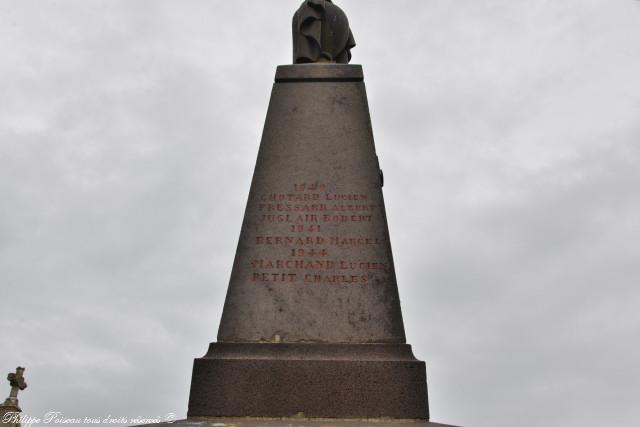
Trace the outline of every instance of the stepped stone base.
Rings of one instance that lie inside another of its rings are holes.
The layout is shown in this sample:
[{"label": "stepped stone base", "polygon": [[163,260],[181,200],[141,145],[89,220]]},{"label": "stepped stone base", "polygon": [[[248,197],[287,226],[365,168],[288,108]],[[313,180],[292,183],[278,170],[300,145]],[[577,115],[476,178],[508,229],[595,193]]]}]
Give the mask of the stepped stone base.
[{"label": "stepped stone base", "polygon": [[387,420],[383,419],[375,420],[350,420],[320,419],[310,420],[294,418],[273,420],[265,419],[227,418],[195,418],[193,419],[183,420],[172,423],[166,423],[151,425],[147,426],[169,427],[173,426],[180,427],[455,427],[455,426],[433,423],[427,421],[413,420]]},{"label": "stepped stone base", "polygon": [[283,417],[366,419],[376,418],[403,419],[429,419],[428,409],[425,364],[415,359],[408,344],[246,344],[212,343],[206,356],[195,360],[193,372],[188,414],[189,418],[198,417],[254,417],[278,418]]}]

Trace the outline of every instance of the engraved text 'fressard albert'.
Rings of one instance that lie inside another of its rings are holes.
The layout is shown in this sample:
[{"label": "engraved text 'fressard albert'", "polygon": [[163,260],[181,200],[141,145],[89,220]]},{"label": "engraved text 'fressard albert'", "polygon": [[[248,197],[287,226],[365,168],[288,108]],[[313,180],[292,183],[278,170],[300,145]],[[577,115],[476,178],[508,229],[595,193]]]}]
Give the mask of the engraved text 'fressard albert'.
[{"label": "engraved text 'fressard albert'", "polygon": [[[245,260],[251,264],[252,273],[251,280],[256,283],[272,283],[276,282],[314,284],[369,284],[376,273],[388,271],[392,266],[380,261],[359,259],[345,256],[343,250],[364,247],[378,246],[386,244],[385,238],[378,236],[350,236],[342,232],[342,226],[373,222],[375,213],[379,208],[371,199],[368,194],[343,194],[328,192],[326,185],[319,183],[312,184],[294,184],[290,193],[272,193],[259,195],[258,212],[258,223],[264,225],[270,230],[278,230],[272,234],[257,234],[253,243],[257,246],[266,246],[275,250],[280,256],[272,259],[259,259]],[[327,232],[327,227],[331,227],[331,233]]]}]

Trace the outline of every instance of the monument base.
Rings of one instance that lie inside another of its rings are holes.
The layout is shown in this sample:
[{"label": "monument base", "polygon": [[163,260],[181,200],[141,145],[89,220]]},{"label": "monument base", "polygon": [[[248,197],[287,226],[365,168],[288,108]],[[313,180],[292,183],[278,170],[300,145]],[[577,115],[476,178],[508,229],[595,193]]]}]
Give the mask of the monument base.
[{"label": "monument base", "polygon": [[20,427],[20,414],[22,411],[18,405],[17,399],[9,398],[5,400],[4,404],[0,405],[0,424],[3,427]]},{"label": "monument base", "polygon": [[354,420],[318,419],[310,420],[297,418],[289,419],[259,419],[237,418],[195,418],[169,423],[164,423],[145,426],[147,427],[455,427],[455,426],[433,423],[423,420],[390,420],[386,419]]},{"label": "monument base", "polygon": [[212,343],[207,354],[194,362],[188,417],[248,417],[285,418],[289,417],[359,419],[385,418],[390,419],[429,419],[425,364],[414,357],[409,344],[292,344]]}]

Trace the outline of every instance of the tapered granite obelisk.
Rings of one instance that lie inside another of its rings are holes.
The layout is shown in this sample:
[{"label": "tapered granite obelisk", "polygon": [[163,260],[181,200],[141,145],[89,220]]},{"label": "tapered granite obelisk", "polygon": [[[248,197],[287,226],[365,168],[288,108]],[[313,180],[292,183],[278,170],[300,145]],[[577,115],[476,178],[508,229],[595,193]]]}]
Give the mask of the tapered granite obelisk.
[{"label": "tapered granite obelisk", "polygon": [[[322,15],[313,15],[320,1],[307,1],[294,17],[294,41],[300,29],[294,50],[294,65],[278,67],[218,335],[205,356],[194,362],[188,417],[268,417],[429,419],[425,364],[415,358],[406,342],[382,192],[382,177],[375,148],[362,70],[360,66],[336,63],[347,62],[354,43],[350,30],[318,28],[312,19],[328,22]],[[347,22],[338,9],[326,2],[326,13],[337,14],[330,22]]]},{"label": "tapered granite obelisk", "polygon": [[428,418],[425,365],[413,357],[410,346],[406,344],[381,186],[381,175],[375,150],[361,66],[354,65],[314,64],[279,67],[277,72],[224,309],[216,343],[212,344],[206,356],[195,361],[188,416],[287,417],[302,413],[307,417],[348,418],[390,417],[407,419]]}]

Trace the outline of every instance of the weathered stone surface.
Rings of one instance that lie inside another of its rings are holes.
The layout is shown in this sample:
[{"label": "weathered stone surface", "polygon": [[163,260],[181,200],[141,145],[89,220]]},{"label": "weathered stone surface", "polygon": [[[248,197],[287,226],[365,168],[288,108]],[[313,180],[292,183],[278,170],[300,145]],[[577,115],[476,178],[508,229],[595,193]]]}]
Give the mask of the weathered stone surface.
[{"label": "weathered stone surface", "polygon": [[297,82],[309,83],[315,81],[319,81],[356,82],[364,80],[363,71],[361,65],[353,65],[346,67],[340,64],[334,64],[326,63],[324,64],[305,64],[294,66],[281,66],[277,68],[275,80],[276,83]]},{"label": "weathered stone surface", "polygon": [[4,404],[0,406],[0,425],[3,427],[21,427],[21,412],[18,408]]},{"label": "weathered stone surface", "polygon": [[453,426],[417,420],[340,420],[324,419],[310,420],[304,419],[272,420],[264,419],[216,418],[202,419],[194,418],[196,419],[183,420],[172,423],[164,423],[151,426],[166,427],[174,426],[179,427],[455,427]]},{"label": "weathered stone surface", "polygon": [[425,364],[415,359],[406,343],[383,199],[381,173],[375,148],[361,66],[313,64],[278,67],[218,335],[218,343],[213,343],[205,357],[195,360],[188,417],[294,417],[362,419],[429,419]]},{"label": "weathered stone surface", "polygon": [[294,15],[292,24],[293,30],[293,64],[325,62],[333,62],[345,64],[349,63],[351,59],[351,50],[356,44],[350,28],[346,14],[330,0],[305,0]]},{"label": "weathered stone surface", "polygon": [[[375,150],[364,83],[355,81],[331,81],[336,78],[361,75],[361,67],[346,65],[279,66],[278,76],[294,76],[299,81],[278,83],[274,86],[218,336],[220,342],[405,343],[405,338],[381,186],[379,166]],[[323,75],[326,81],[315,81]]]},{"label": "weathered stone surface", "polygon": [[212,344],[205,358],[195,360],[188,417],[211,415],[237,417],[249,415],[259,417],[292,417],[302,413],[307,417],[356,418],[384,417],[389,418],[428,418],[425,365],[414,358],[409,345],[383,344],[236,344],[218,343]]}]

